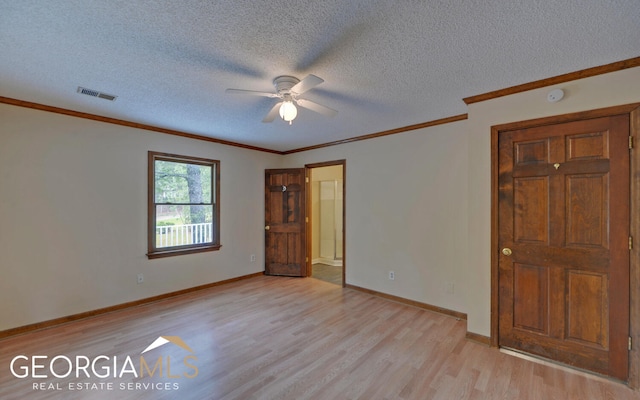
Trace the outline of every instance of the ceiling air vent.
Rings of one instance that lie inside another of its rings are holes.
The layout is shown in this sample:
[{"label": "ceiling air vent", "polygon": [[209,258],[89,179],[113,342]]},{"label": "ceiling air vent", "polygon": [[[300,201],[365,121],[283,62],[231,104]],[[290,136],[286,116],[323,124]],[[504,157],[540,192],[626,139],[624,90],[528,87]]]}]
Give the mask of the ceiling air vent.
[{"label": "ceiling air vent", "polygon": [[104,93],[94,90],[81,87],[78,87],[77,92],[81,94],[87,95],[104,99],[111,101],[113,101],[118,97],[116,96]]}]

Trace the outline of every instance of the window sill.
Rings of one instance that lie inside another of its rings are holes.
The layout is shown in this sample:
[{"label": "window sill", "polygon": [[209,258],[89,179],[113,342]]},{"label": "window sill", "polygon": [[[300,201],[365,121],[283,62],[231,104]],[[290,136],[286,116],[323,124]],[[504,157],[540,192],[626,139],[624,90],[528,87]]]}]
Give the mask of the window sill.
[{"label": "window sill", "polygon": [[148,259],[152,259],[169,257],[190,254],[205,252],[216,251],[218,250],[223,246],[219,245],[210,245],[208,246],[196,247],[184,249],[156,250],[158,251],[149,252],[146,254]]}]

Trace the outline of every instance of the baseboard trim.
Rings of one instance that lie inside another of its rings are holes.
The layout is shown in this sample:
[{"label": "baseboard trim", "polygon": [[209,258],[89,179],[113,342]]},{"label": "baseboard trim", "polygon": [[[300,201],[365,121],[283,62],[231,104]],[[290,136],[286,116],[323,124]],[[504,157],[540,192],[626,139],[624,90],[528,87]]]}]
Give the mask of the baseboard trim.
[{"label": "baseboard trim", "polygon": [[341,267],[343,265],[342,260],[336,260],[325,258],[314,258],[316,259],[312,259],[312,264],[324,264],[334,266],[339,266]]},{"label": "baseboard trim", "polygon": [[348,284],[346,284],[345,288],[356,290],[400,303],[435,312],[463,320],[467,320],[467,314],[460,312],[436,306],[416,301],[385,293]]},{"label": "baseboard trim", "polygon": [[491,346],[491,338],[486,336],[471,332],[467,331],[465,338],[468,340],[482,344],[487,346]]},{"label": "baseboard trim", "polygon": [[112,312],[147,304],[190,293],[255,277],[264,275],[264,271],[216,282],[185,289],[167,293],[138,300],[119,304],[112,306],[58,318],[0,331],[0,339],[27,333],[79,320],[93,317]]}]

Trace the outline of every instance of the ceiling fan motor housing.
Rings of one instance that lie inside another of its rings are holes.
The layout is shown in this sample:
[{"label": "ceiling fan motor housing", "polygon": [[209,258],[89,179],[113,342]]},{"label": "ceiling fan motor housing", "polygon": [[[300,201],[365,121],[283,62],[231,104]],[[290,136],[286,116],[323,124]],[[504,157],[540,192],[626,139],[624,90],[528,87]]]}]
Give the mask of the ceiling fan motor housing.
[{"label": "ceiling fan motor housing", "polygon": [[276,92],[280,95],[291,94],[291,88],[301,81],[297,78],[292,76],[279,76],[274,79],[273,83],[276,89]]}]

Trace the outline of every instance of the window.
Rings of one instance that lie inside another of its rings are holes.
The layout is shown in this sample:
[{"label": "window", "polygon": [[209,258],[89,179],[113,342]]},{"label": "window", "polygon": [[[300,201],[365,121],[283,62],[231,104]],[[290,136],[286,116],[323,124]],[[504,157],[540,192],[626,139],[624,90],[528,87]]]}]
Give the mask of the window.
[{"label": "window", "polygon": [[149,152],[148,233],[148,258],[155,258],[217,250],[220,248],[219,201],[219,161],[163,153]]}]

